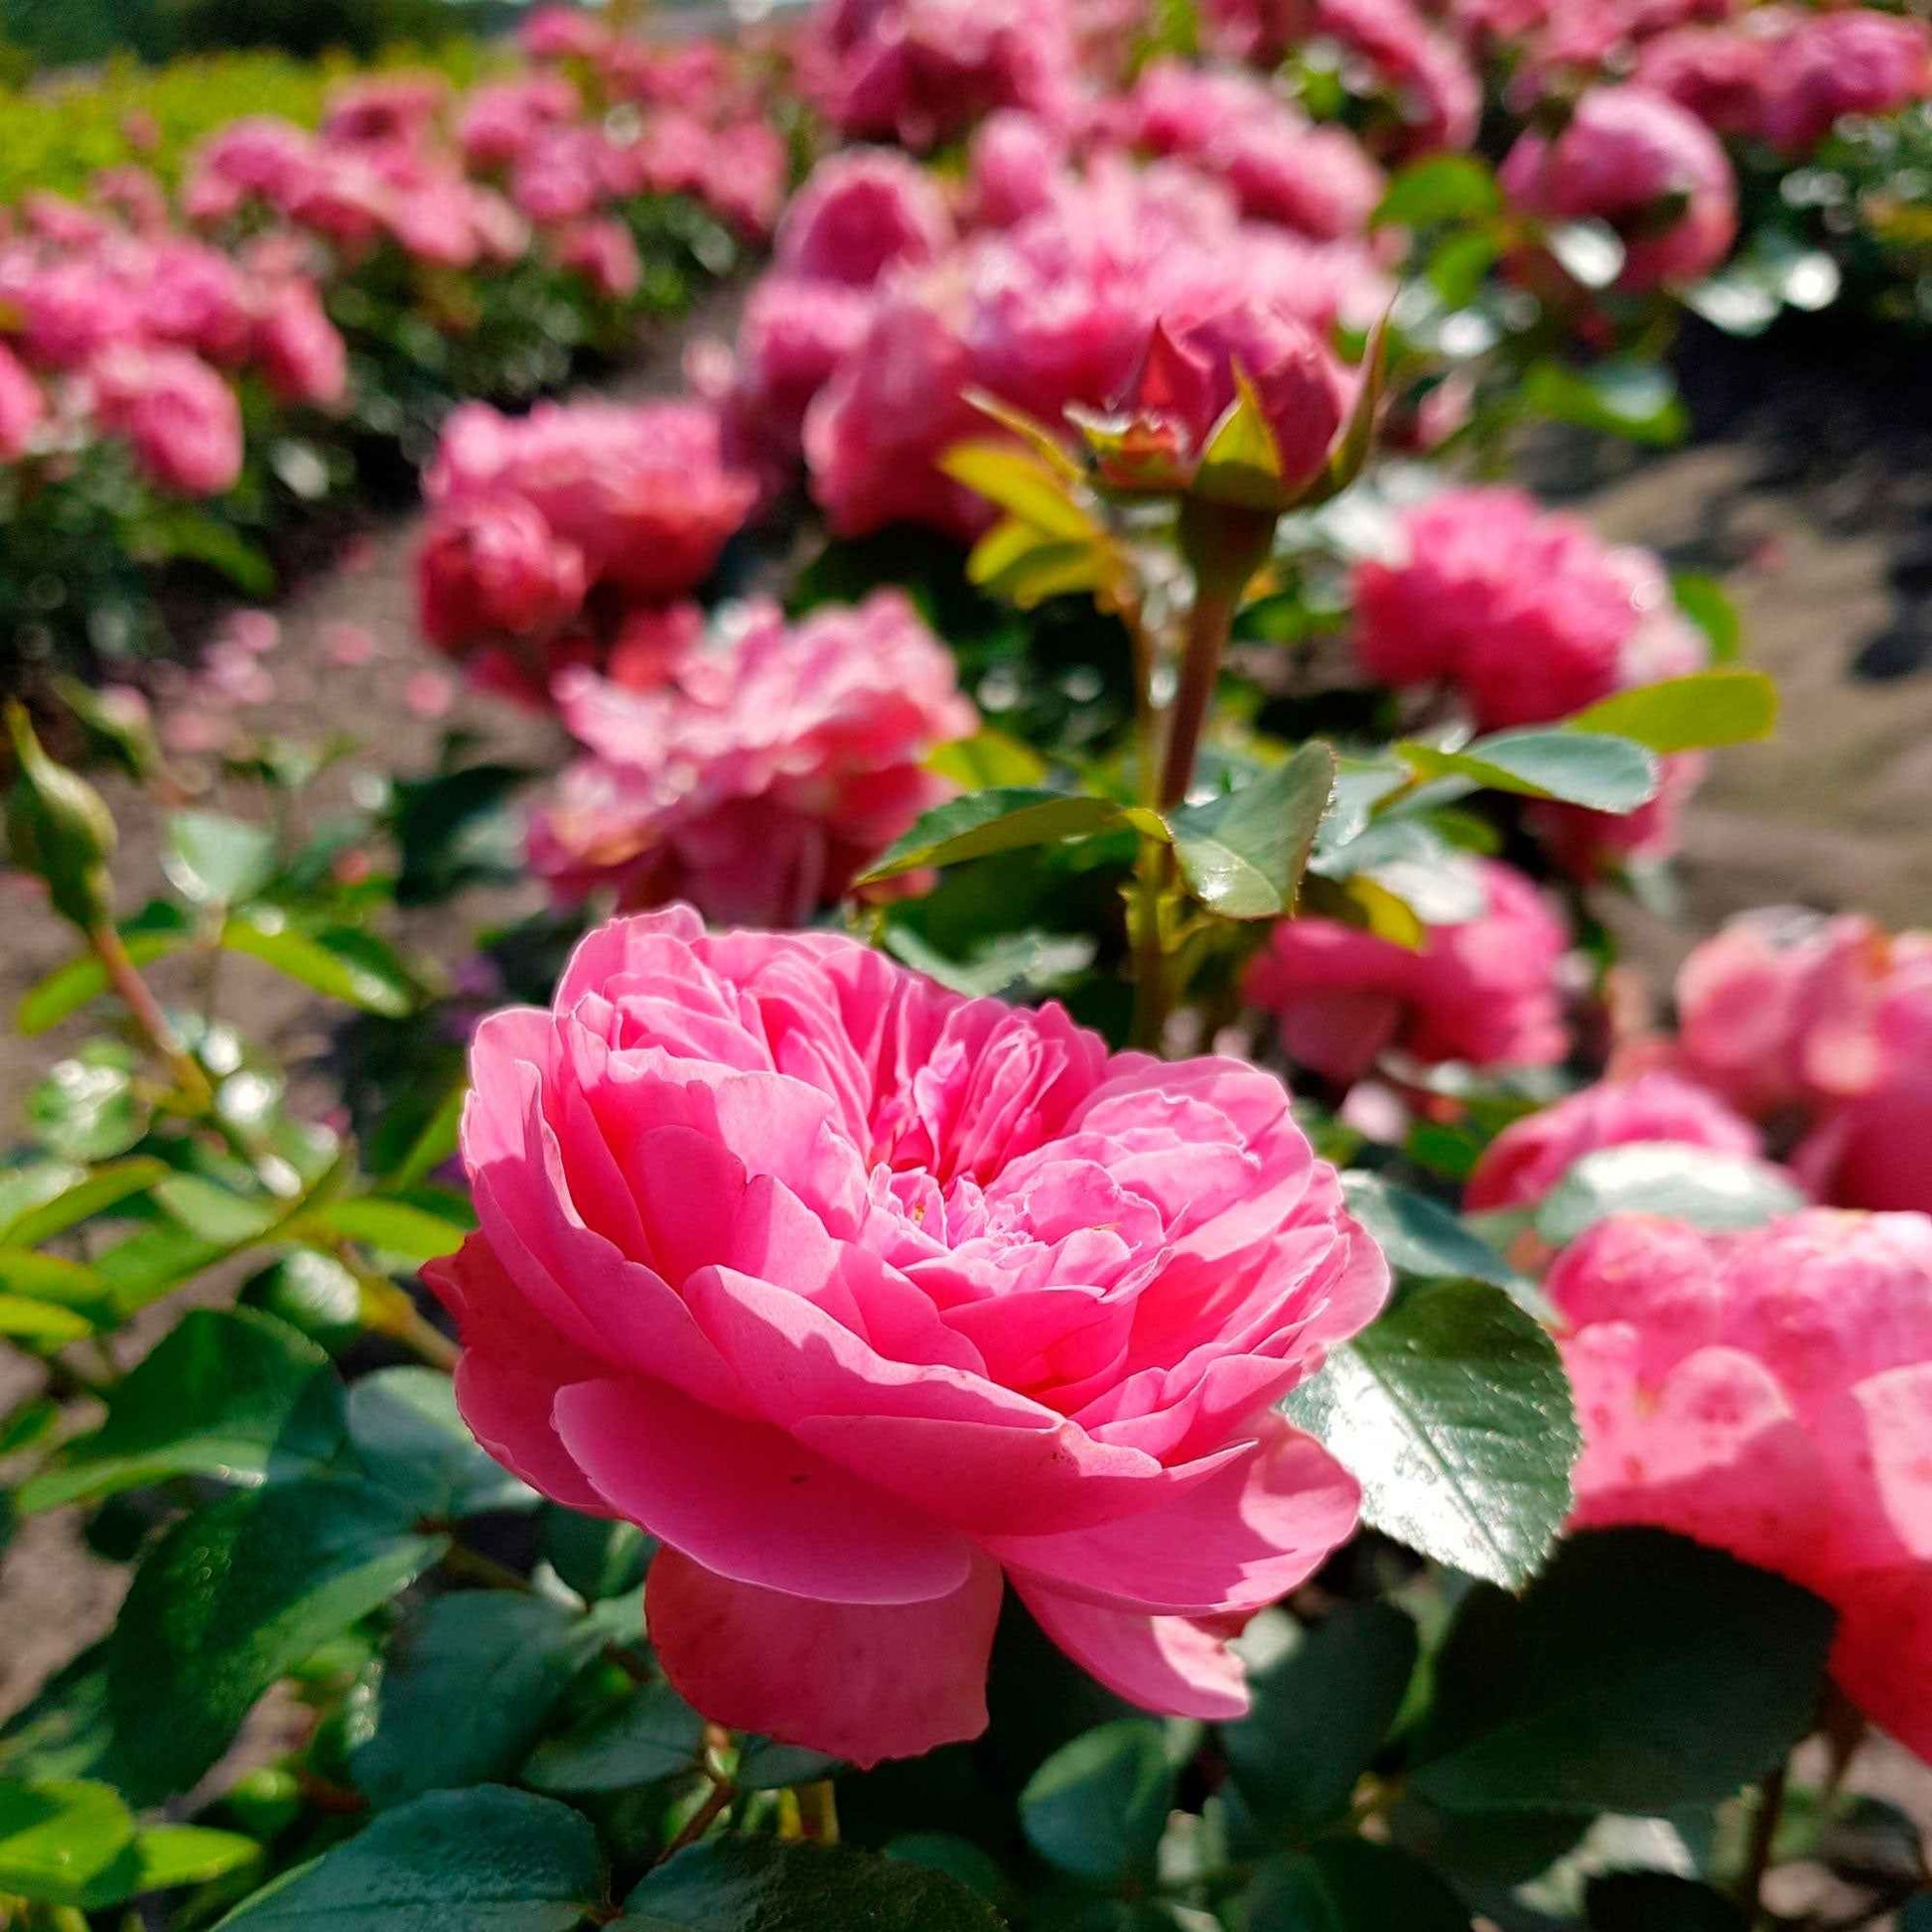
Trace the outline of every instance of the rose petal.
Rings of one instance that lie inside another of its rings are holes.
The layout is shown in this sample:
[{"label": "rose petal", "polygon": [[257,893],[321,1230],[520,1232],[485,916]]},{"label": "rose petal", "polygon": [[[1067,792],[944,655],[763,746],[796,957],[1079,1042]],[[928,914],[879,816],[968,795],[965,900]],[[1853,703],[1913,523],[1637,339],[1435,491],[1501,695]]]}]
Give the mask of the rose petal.
[{"label": "rose petal", "polygon": [[1047,1636],[1095,1679],[1130,1703],[1159,1714],[1222,1721],[1246,1715],[1250,1701],[1241,1664],[1221,1640],[1185,1617],[1156,1616],[1105,1608],[1067,1596],[1045,1586],[1016,1577],[1013,1585]]}]

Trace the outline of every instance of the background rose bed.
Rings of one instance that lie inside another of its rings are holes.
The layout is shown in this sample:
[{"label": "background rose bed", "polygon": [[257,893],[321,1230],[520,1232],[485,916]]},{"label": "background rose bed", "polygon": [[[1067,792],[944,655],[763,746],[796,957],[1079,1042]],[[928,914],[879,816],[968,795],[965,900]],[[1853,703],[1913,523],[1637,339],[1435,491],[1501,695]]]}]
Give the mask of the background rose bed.
[{"label": "background rose bed", "polygon": [[[215,126],[74,201],[29,200],[0,255],[20,605],[12,857],[78,950],[23,1002],[22,1029],[93,1028],[27,1098],[32,1140],[0,1174],[0,1326],[36,1384],[0,1425],[8,1526],[67,1509],[133,1579],[118,1621],[0,1728],[0,1910],[24,1925],[1244,1928],[1853,1926],[1932,1917],[1918,1827],[1845,1780],[1868,1726],[1931,1755],[1932,939],[1777,908],[1705,938],[1665,998],[1619,966],[1603,913],[1626,891],[1657,904],[1709,753],[1774,727],[1724,598],[1506,483],[1526,420],[1665,441],[1681,415],[1659,354],[1682,306],[1740,331],[1837,299],[1900,326],[1925,306],[1909,171],[1925,140],[1926,33],[1901,15],[1708,6],[974,9],[854,0],[757,46],[669,48],[561,12],[450,82],[359,78],[295,124]],[[547,773],[447,754],[324,819],[306,797],[341,751],[250,730],[275,621],[235,612],[187,685],[142,671],[168,600],[156,519],[232,567],[253,464],[362,459],[369,429],[422,458],[421,631],[479,689],[576,748]],[[679,398],[526,405],[591,339],[616,353],[655,265],[725,266],[719,222],[771,247],[728,345],[694,345]],[[411,953],[411,914],[534,872],[553,903],[454,958]],[[328,1043],[290,1065],[225,1019],[241,976],[266,972],[335,1005]],[[93,760],[161,821],[163,896],[117,906]],[[54,527],[129,587],[119,603],[41,548]]]}]

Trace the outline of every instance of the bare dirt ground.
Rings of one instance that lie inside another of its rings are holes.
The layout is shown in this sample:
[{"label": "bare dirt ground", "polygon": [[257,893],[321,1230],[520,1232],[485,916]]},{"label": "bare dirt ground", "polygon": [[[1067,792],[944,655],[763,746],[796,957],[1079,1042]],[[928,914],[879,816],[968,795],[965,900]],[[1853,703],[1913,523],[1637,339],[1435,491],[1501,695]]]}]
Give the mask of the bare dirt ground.
[{"label": "bare dirt ground", "polygon": [[[1639,957],[1666,973],[1697,933],[1743,906],[1780,901],[1867,909],[1893,925],[1932,923],[1932,372],[1905,348],[1814,333],[1739,348],[1700,335],[1686,343],[1683,379],[1698,419],[1690,444],[1664,456],[1635,457],[1553,437],[1533,448],[1529,482],[1583,509],[1608,536],[1651,544],[1676,565],[1722,576],[1744,617],[1747,660],[1775,674],[1784,692],[1785,724],[1776,743],[1722,754],[1689,821],[1684,863],[1685,918],[1675,927],[1633,910],[1619,919]],[[425,716],[423,677],[441,668],[414,636],[409,569],[417,519],[407,515],[371,530],[351,564],[307,581],[279,609],[282,641],[268,659],[277,693],[249,715],[263,729],[314,740],[341,730],[364,748],[321,785],[310,809],[326,813],[378,773],[426,770],[451,726],[477,731],[495,755],[541,762],[557,754],[551,726],[457,690],[447,716]],[[23,1703],[45,1676],[111,1621],[125,1573],[88,1556],[71,1521],[57,1515],[25,1524],[0,1564],[0,1715]],[[296,988],[235,973],[231,1020],[304,1061],[325,1051],[316,1012]],[[18,882],[0,878],[7,940],[0,958],[0,1010],[68,954],[66,939]],[[675,388],[682,342],[730,330],[734,296],[724,291],[642,360],[621,389],[637,395]],[[1932,1823],[1932,1772],[1882,1746],[1863,1754],[1854,1778]],[[154,825],[130,812],[116,871],[126,905],[140,904],[157,883]],[[51,1043],[0,1035],[0,1102],[11,1126]],[[480,915],[475,904],[416,921],[411,940],[454,958]],[[365,664],[342,666],[333,643],[345,623],[370,631],[377,649]],[[0,1414],[25,1386],[0,1360]],[[125,1343],[131,1359],[152,1337],[136,1335]]]}]

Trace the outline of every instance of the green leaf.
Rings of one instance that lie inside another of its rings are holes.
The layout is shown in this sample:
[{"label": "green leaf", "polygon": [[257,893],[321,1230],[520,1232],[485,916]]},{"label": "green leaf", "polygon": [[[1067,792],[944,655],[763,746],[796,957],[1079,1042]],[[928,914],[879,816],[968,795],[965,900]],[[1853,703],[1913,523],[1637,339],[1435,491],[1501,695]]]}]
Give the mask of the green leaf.
[{"label": "green leaf", "polygon": [[154,1199],[175,1222],[198,1239],[224,1249],[244,1246],[264,1236],[286,1212],[286,1202],[262,1196],[245,1196],[202,1175],[178,1173],[152,1188]]},{"label": "green leaf", "polygon": [[352,1240],[399,1257],[415,1266],[453,1254],[462,1246],[467,1230],[464,1226],[400,1200],[371,1195],[337,1198],[306,1213],[294,1232],[313,1231]]},{"label": "green leaf", "polygon": [[1650,446],[1667,447],[1681,442],[1689,427],[1689,417],[1669,371],[1657,363],[1611,359],[1584,370],[1546,359],[1530,366],[1523,379],[1521,394],[1528,409],[1551,418]]},{"label": "green leaf", "polygon": [[107,1282],[116,1315],[123,1319],[189,1278],[222,1259],[230,1250],[221,1243],[205,1241],[175,1222],[163,1222],[141,1230],[98,1256],[96,1272]]},{"label": "green leaf", "polygon": [[990,595],[1028,611],[1051,597],[1095,590],[1105,581],[1109,567],[1106,546],[1095,536],[1073,539],[1043,534],[1035,524],[1011,516],[996,524],[975,546],[967,562],[968,581]]},{"label": "green leaf", "polygon": [[183,896],[200,904],[225,906],[243,903],[260,894],[276,873],[275,838],[270,829],[214,812],[187,811],[174,814],[166,821],[162,865],[169,880]]},{"label": "green leaf", "polygon": [[109,1160],[130,1150],[147,1132],[151,1109],[136,1093],[134,1057],[114,1041],[91,1042],[72,1057],[59,1062],[29,1096],[26,1114],[39,1139],[55,1154],[82,1165]]},{"label": "green leaf", "polygon": [[1416,1666],[1419,1647],[1416,1627],[1408,1616],[1388,1602],[1343,1603],[1312,1628],[1304,1628],[1292,1651],[1251,1675],[1253,1706],[1245,1720],[1220,1726],[1220,1737],[1238,1788],[1259,1822],[1303,1837],[1346,1814],[1356,1784],[1393,1726]]},{"label": "green leaf", "polygon": [[1192,893],[1211,910],[1233,919],[1275,918],[1292,911],[1319,824],[1330,802],[1336,769],[1333,752],[1324,744],[1312,741],[1239,789],[1173,810],[1167,818],[1182,873]]},{"label": "green leaf", "polygon": [[1174,1776],[1160,1724],[1132,1718],[1088,1730],[1052,1754],[1033,1775],[1019,1798],[1020,1821],[1030,1845],[1054,1867],[1086,1880],[1107,1883],[1150,1871],[1174,1799]]},{"label": "green leaf", "polygon": [[805,1748],[756,1736],[743,1740],[734,1781],[743,1790],[773,1790],[819,1781],[836,1771],[840,1760]]},{"label": "green leaf", "polygon": [[332,1353],[360,1333],[362,1290],[354,1275],[333,1256],[306,1248],[294,1248],[248,1278],[240,1292],[238,1306],[257,1310],[283,1322]]},{"label": "green leaf", "polygon": [[1247,1895],[1246,1932],[1469,1932],[1470,1914],[1441,1877],[1409,1854],[1355,1837],[1324,1841],[1306,1854],[1273,1860],[1263,1865]]},{"label": "green leaf", "polygon": [[560,1802],[486,1785],[469,1791],[436,1793],[380,1816],[359,1835],[258,1893],[220,1921],[220,1932],[568,1932],[599,1904],[605,1885],[603,1860],[590,1822]]},{"label": "green leaf", "polygon": [[191,1788],[224,1751],[260,1695],[314,1650],[398,1593],[441,1554],[442,1543],[411,1532],[393,1499],[362,1484],[308,1480],[231,1495],[173,1526],[144,1557],[109,1641],[106,1668],[115,1782],[134,1802],[149,1803]]},{"label": "green leaf", "polygon": [[30,1248],[144,1191],[170,1173],[167,1164],[152,1158],[137,1158],[101,1166],[0,1229],[0,1242]]},{"label": "green leaf", "polygon": [[704,1748],[704,1723],[667,1682],[657,1681],[634,1689],[617,1704],[595,1712],[568,1730],[539,1744],[522,1768],[522,1781],[540,1790],[572,1793],[621,1790],[685,1774],[697,1765]]},{"label": "green leaf", "polygon": [[421,991],[391,950],[373,935],[346,928],[333,928],[314,934],[296,929],[275,909],[263,907],[226,920],[219,939],[224,949],[252,957],[324,996],[387,1018],[406,1018],[421,1002]]},{"label": "green leaf", "polygon": [[1001,853],[1118,829],[1151,817],[1095,795],[1060,793],[1035,787],[1001,787],[957,798],[924,814],[857,883],[872,884],[926,867],[952,865]]},{"label": "green leaf", "polygon": [[1192,493],[1207,500],[1264,510],[1280,507],[1286,498],[1280,448],[1252,380],[1237,358],[1234,364],[1236,397],[1209,433],[1191,488]]},{"label": "green leaf", "polygon": [[1909,1899],[1901,1909],[1898,1918],[1898,1932],[1932,1932],[1932,1891],[1924,1891]]},{"label": "green leaf", "polygon": [[1412,742],[1402,743],[1396,750],[1423,778],[1461,777],[1481,787],[1538,798],[1552,798],[1610,813],[1630,813],[1656,795],[1662,770],[1654,754],[1628,740],[1563,729],[1511,731],[1476,740],[1460,753]]},{"label": "green leaf", "polygon": [[432,1600],[405,1625],[387,1652],[377,1700],[374,1733],[350,1758],[353,1779],[378,1808],[387,1808],[430,1791],[510,1778],[535,1742],[549,1714],[596,1647],[596,1634],[569,1608],[541,1597],[506,1591],[462,1591]]},{"label": "green leaf", "polygon": [[939,746],[925,760],[927,768],[969,793],[997,787],[1036,787],[1047,774],[1047,763],[1033,748],[998,730],[986,727],[972,737]]},{"label": "green leaf", "polygon": [[1637,687],[1612,695],[1567,721],[1568,728],[1631,740],[1661,755],[1762,740],[1773,735],[1779,714],[1776,683],[1762,673],[1731,668],[1712,670]]},{"label": "green leaf", "polygon": [[1471,1281],[1421,1285],[1403,1294],[1375,1324],[1333,1354],[1321,1373],[1285,1400],[1284,1413],[1323,1442],[1363,1486],[1363,1520],[1433,1559],[1513,1588],[1535,1572],[1560,1532],[1572,1504],[1572,1470],[1581,1447],[1568,1380],[1551,1337],[1501,1290]]},{"label": "green leaf", "polygon": [[1499,211],[1503,203],[1489,166],[1474,156],[1444,154],[1415,163],[1398,173],[1370,217],[1370,227],[1392,225],[1420,228],[1439,224],[1485,219]]},{"label": "green leaf", "polygon": [[0,1172],[0,1240],[17,1240],[13,1231],[25,1218],[85,1180],[88,1170],[71,1163],[46,1159],[32,1159]]},{"label": "green leaf", "polygon": [[173,502],[150,506],[130,532],[130,549],[143,562],[163,562],[184,559],[202,564],[223,575],[244,597],[257,601],[273,596],[277,581],[273,564],[265,552],[242,536],[231,524],[190,504]]},{"label": "green leaf", "polygon": [[[21,1033],[32,1037],[46,1032],[108,990],[105,970],[99,958],[89,951],[70,961],[36,983],[22,998],[16,1012],[16,1023]],[[172,902],[156,901],[118,927],[132,962],[144,966],[185,948],[192,942],[194,931],[192,919]]]},{"label": "green leaf", "polygon": [[909,1863],[847,1849],[762,1839],[727,1838],[689,1848],[646,1876],[629,1896],[611,1932],[999,1932],[1004,1923],[984,1899],[951,1877]]},{"label": "green leaf", "polygon": [[87,1888],[80,1902],[89,1909],[102,1909],[145,1894],[205,1883],[230,1874],[263,1858],[261,1848],[254,1840],[238,1834],[189,1825],[162,1825],[139,1830],[133,1844],[133,1869],[123,1877],[118,1865]]},{"label": "green leaf", "polygon": [[451,1377],[428,1367],[399,1366],[366,1376],[352,1384],[347,1397],[347,1430],[350,1447],[369,1480],[418,1518],[446,1523],[492,1510],[532,1508],[539,1498],[519,1479],[492,1459],[478,1443],[458,1412]]},{"label": "green leaf", "polygon": [[1398,1272],[1427,1279],[1464,1279],[1486,1283],[1516,1294],[1521,1280],[1496,1251],[1470,1231],[1452,1211],[1426,1196],[1398,1186],[1377,1174],[1356,1171],[1341,1175],[1348,1207]]},{"label": "green leaf", "polygon": [[86,1902],[96,1886],[110,1890],[139,1870],[135,1850],[135,1822],[122,1798],[104,1783],[64,1782],[0,1783],[0,1891],[54,1904],[76,1906]]},{"label": "green leaf", "polygon": [[1598,1221],[1624,1211],[1660,1215],[1716,1232],[1752,1227],[1805,1206],[1804,1196],[1783,1171],[1756,1160],[1672,1143],[1644,1142],[1597,1150],[1579,1161],[1543,1200],[1535,1216],[1536,1233],[1553,1247],[1567,1246]]},{"label": "green leaf", "polygon": [[1830,1609],[1806,1591],[1720,1552],[1649,1529],[1621,1529],[1575,1536],[1520,1602],[1482,1588],[1470,1593],[1436,1667],[1437,1703],[1430,1730],[1418,1743],[1412,1785],[1420,1796],[1449,1811],[1608,1811],[1645,1817],[1720,1802],[1784,1758],[1813,1724],[1835,1622]]},{"label": "green leaf", "polygon": [[1718,578],[1695,572],[1675,572],[1671,580],[1674,598],[1681,612],[1705,633],[1710,645],[1713,663],[1721,666],[1735,663],[1741,652],[1742,624],[1737,610]]},{"label": "green leaf", "polygon": [[589,1604],[622,1596],[641,1587],[654,1543],[637,1526],[618,1520],[592,1517],[551,1502],[543,1505],[539,1540],[542,1553],[562,1582]]},{"label": "green leaf", "polygon": [[1747,1917],[1733,1901],[1708,1885],[1663,1872],[1613,1872],[1590,1880],[1586,1895],[1586,1920],[1591,1932],[1750,1932]]},{"label": "green leaf", "polygon": [[332,1459],[344,1440],[344,1396],[325,1352],[269,1316],[242,1311],[189,1311],[114,1391],[103,1427],[66,1447],[58,1465],[30,1479],[21,1489],[21,1507],[31,1512],[190,1474],[248,1484],[313,1476]]},{"label": "green leaf", "polygon": [[56,1304],[8,1294],[0,1294],[0,1335],[43,1348],[57,1348],[94,1333],[93,1323],[77,1312]]},{"label": "green leaf", "polygon": [[1063,470],[1024,448],[1006,442],[968,441],[952,445],[938,460],[937,466],[944,474],[1044,535],[1087,542],[1100,534],[1100,526],[1088,508],[1071,495],[1072,483]]}]

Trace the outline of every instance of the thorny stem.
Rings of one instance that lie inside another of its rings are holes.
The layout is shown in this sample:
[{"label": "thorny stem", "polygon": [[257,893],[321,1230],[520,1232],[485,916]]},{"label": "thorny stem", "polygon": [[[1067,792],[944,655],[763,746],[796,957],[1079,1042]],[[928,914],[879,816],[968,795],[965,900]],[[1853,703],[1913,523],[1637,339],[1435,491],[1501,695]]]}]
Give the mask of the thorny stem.
[{"label": "thorny stem", "polygon": [[102,919],[87,929],[86,937],[112,986],[154,1051],[164,1060],[192,1111],[206,1114],[213,1105],[213,1092],[205,1071],[182,1042],[111,921]]},{"label": "thorny stem", "polygon": [[1788,1767],[1781,1763],[1761,1781],[1744,1870],[1737,1895],[1753,1929],[1768,1921],[1762,1895],[1764,1880],[1771,1864],[1775,1839],[1782,1817],[1787,1790]]}]

